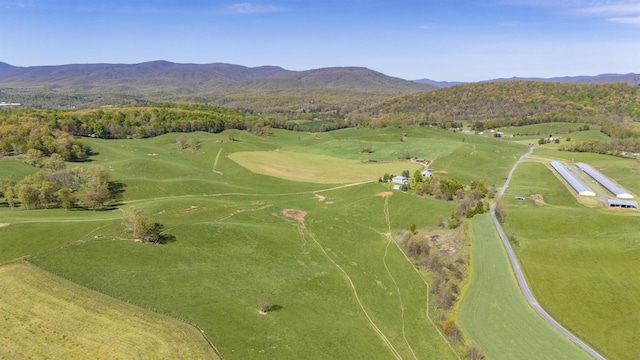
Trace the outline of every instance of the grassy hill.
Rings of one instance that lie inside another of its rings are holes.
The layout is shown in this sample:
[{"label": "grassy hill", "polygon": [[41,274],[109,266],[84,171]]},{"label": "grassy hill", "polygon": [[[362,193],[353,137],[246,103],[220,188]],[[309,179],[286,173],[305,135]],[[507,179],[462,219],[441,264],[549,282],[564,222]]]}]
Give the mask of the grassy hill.
[{"label": "grassy hill", "polygon": [[[390,127],[381,129],[355,128],[316,134],[274,130],[271,137],[237,131],[232,142],[226,133],[167,134],[153,138],[120,140],[84,139],[97,153],[84,166],[102,165],[126,190],[116,208],[100,211],[50,209],[30,210],[0,206],[0,264],[26,256],[32,264],[118,299],[199,325],[225,358],[455,358],[465,351],[442,335],[440,320],[427,284],[435,279],[415,269],[418,259],[407,258],[398,239],[412,224],[422,234],[438,228],[439,221],[456,211],[457,203],[391,190],[391,185],[377,182],[384,173],[422,169],[422,164],[398,160],[399,153],[427,159],[432,170],[467,184],[479,180],[499,186],[516,159],[527,150],[527,144],[424,127]],[[518,233],[520,255],[536,295],[550,312],[598,350],[624,359],[638,352],[632,341],[636,323],[623,309],[635,309],[635,274],[619,281],[636,260],[632,248],[636,236],[631,229],[635,214],[579,207],[551,174],[534,161],[522,164],[506,197],[507,229]],[[150,245],[132,241],[121,226],[125,210],[139,208],[176,240],[164,245]],[[640,192],[633,181],[634,161],[581,154],[579,159],[599,165],[609,164],[608,171],[633,192]],[[486,338],[475,335],[483,323],[460,323],[472,339],[492,357],[500,348],[514,331],[500,326]],[[0,177],[33,172],[33,168],[9,158],[0,159]],[[539,324],[526,329],[532,338],[564,343],[560,335]],[[575,348],[554,346],[539,357],[573,358]],[[199,148],[179,149],[175,143],[178,136],[199,138]],[[515,196],[527,195],[541,193],[548,205],[510,200]],[[535,151],[540,158],[576,156],[546,147]],[[468,301],[492,305],[493,301],[470,289]],[[263,295],[269,299],[271,312],[263,316],[256,310]],[[458,249],[434,244],[442,257]],[[531,312],[514,305],[519,319],[531,316]],[[474,218],[472,233],[486,233]],[[478,260],[472,262],[472,274],[482,271]],[[586,138],[600,134],[596,129],[581,133]],[[591,226],[580,226],[581,218],[588,218]],[[603,239],[585,242],[592,233]],[[534,124],[527,131],[545,131]],[[0,339],[10,339],[11,333],[4,332]],[[616,341],[605,335],[616,332]],[[606,300],[606,310],[597,306]],[[608,227],[608,220],[620,227]],[[609,288],[621,296],[612,297]]]}]

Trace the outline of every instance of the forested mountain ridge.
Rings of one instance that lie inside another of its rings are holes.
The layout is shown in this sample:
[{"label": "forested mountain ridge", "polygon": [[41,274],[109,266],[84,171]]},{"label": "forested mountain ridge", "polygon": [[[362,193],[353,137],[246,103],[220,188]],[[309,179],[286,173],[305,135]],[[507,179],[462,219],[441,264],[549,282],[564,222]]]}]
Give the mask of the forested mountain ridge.
[{"label": "forested mountain ridge", "polygon": [[391,96],[429,90],[436,87],[392,77],[363,67],[342,67],[326,68],[303,71],[291,71],[275,66],[246,67],[238,65],[218,63],[208,64],[180,64],[164,61],[154,61],[138,64],[79,64],[51,66],[16,67],[0,62],[0,91],[5,96],[0,100],[21,102],[28,105],[43,107],[85,107],[161,101],[193,102],[270,111],[300,109],[310,105],[322,108],[348,108],[372,103]]},{"label": "forested mountain ridge", "polygon": [[527,81],[471,83],[439,89],[432,91],[406,95],[384,101],[357,111],[352,118],[361,120],[367,118],[383,123],[393,123],[399,121],[411,123],[439,123],[449,121],[500,121],[506,125],[523,125],[529,123],[556,121],[602,122],[608,120],[626,119],[637,122],[640,118],[640,87],[633,87],[623,83],[582,85]]},{"label": "forested mountain ridge", "polygon": [[[640,85],[640,74],[632,73],[626,74],[603,74],[592,76],[570,76],[546,78],[532,77],[522,77],[502,78],[480,81],[483,82],[493,82],[516,81],[537,81],[559,83],[592,84],[601,84],[625,82],[632,86]],[[463,84],[466,82],[446,81],[437,81],[426,78],[414,80],[416,82],[430,84],[440,88]]]}]

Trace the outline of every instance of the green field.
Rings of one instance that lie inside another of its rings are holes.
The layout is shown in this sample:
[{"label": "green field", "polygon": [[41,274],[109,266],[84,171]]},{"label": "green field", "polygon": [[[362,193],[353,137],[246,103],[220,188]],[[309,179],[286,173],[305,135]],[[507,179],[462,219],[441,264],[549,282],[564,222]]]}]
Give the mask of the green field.
[{"label": "green field", "polygon": [[[596,207],[587,207],[578,202],[543,162],[523,162],[519,167],[504,198],[507,211],[505,231],[517,234],[519,244],[516,249],[530,286],[545,309],[561,323],[607,358],[634,359],[639,349],[636,339],[640,336],[640,272],[636,266],[640,258],[640,234],[637,226],[640,215],[637,211],[616,209],[612,211],[601,204]],[[591,154],[555,153],[548,151],[535,154],[564,156],[570,160],[587,162],[609,174],[623,186],[637,194],[640,188],[637,178],[637,161]],[[539,193],[545,202],[536,204],[532,200],[516,201],[515,196],[528,196]]]},{"label": "green field", "polygon": [[[93,289],[122,300],[197,324],[226,358],[430,358],[457,358],[456,352],[427,315],[429,302],[425,280],[388,234],[415,224],[421,227],[435,227],[441,215],[452,212],[456,204],[417,197],[398,192],[391,196],[380,196],[391,189],[391,185],[376,182],[384,173],[419,168],[416,164],[396,160],[401,146],[434,159],[467,144],[448,132],[434,144],[437,131],[418,129],[404,144],[400,142],[401,129],[351,129],[318,135],[276,131],[268,138],[241,133],[236,141],[228,141],[226,134],[187,134],[200,137],[199,149],[178,151],[174,134],[143,140],[87,140],[98,154],[86,166],[100,165],[108,169],[113,179],[126,185],[122,204],[114,210],[99,211],[31,210],[0,208],[0,219],[10,225],[0,228],[3,262],[28,255],[32,263]],[[161,247],[128,241],[121,228],[122,211],[136,205],[176,237],[176,241]],[[238,163],[233,155],[258,152],[276,163],[283,152],[297,158],[298,173],[283,178],[258,173],[255,163]],[[362,163],[359,151],[361,143],[373,144],[376,163]],[[275,309],[266,315],[258,314],[257,302],[263,293],[269,296]],[[299,175],[316,166],[327,173],[303,180]],[[477,143],[478,153],[493,152],[498,143]],[[324,157],[328,162],[319,165],[302,159]],[[523,149],[508,145],[507,150],[516,153]],[[332,178],[346,179],[341,183],[325,180]]]},{"label": "green field", "polygon": [[18,262],[0,266],[0,292],[2,296],[0,303],[0,346],[2,359],[35,358],[75,358],[79,357],[95,359],[120,358],[143,358],[166,359],[184,358],[195,359],[218,359],[216,353],[196,328],[185,323],[135,306],[87,289],[37,268],[27,263]]},{"label": "green field", "polygon": [[472,240],[472,272],[468,289],[459,307],[458,318],[461,327],[470,339],[482,348],[487,359],[589,359],[588,355],[567,339],[563,337],[540,317],[528,304],[521,293],[500,238],[488,214],[474,217],[470,223],[470,233]]}]

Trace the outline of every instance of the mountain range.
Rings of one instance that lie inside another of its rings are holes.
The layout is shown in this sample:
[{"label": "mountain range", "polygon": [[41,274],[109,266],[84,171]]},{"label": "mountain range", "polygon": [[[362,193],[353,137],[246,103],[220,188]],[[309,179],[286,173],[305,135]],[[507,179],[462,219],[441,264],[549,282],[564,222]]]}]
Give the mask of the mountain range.
[{"label": "mountain range", "polygon": [[[632,73],[626,74],[603,74],[592,76],[572,76],[545,78],[531,77],[523,77],[501,78],[482,81],[485,82],[519,81],[536,81],[556,83],[594,84],[599,84],[625,82],[632,86],[640,85],[640,74]],[[463,84],[465,82],[447,81],[437,81],[425,78],[423,79],[415,80],[415,82],[429,84],[441,88]]]},{"label": "mountain range", "polygon": [[[183,64],[164,61],[152,61],[136,64],[78,64],[22,67],[0,62],[0,100],[20,102],[33,106],[47,107],[92,106],[159,101],[175,101],[208,103],[221,106],[248,108],[261,111],[298,111],[302,109],[312,109],[316,111],[350,110],[396,96],[422,92],[438,88],[462,84],[461,82],[441,82],[425,79],[411,81],[389,76],[363,67],[334,67],[300,71],[287,70],[277,66],[248,67],[222,63],[200,64]],[[634,85],[640,84],[640,74],[612,74],[544,79],[530,78],[495,79],[490,81],[533,80],[546,82],[595,83],[624,82]]]}]

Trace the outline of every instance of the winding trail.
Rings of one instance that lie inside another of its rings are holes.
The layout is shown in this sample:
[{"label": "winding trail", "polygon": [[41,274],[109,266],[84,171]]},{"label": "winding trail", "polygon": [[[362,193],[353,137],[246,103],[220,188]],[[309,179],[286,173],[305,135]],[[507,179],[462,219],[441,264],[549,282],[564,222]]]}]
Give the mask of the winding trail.
[{"label": "winding trail", "polygon": [[552,316],[547,313],[537,301],[531,291],[528,285],[512,247],[495,214],[495,205],[503,196],[517,167],[522,160],[532,153],[534,147],[530,147],[529,152],[521,156],[516,162],[510,171],[504,184],[490,209],[491,218],[501,238],[515,274],[520,288],[528,304],[547,322],[574,343],[594,358],[600,360],[604,360],[605,358],[557,322]]},{"label": "winding trail", "polygon": [[384,254],[383,258],[383,262],[384,266],[394,285],[399,298],[401,314],[402,332],[402,336],[405,343],[416,360],[418,359],[406,336],[405,321],[405,310],[404,303],[400,289],[396,281],[387,264],[386,260],[388,253],[389,245],[394,241],[391,234],[391,226],[389,210],[388,202],[389,196],[386,195],[384,205],[384,213],[388,231],[386,233],[387,243]]},{"label": "winding trail", "polygon": [[298,223],[299,228],[302,230],[301,234],[306,233],[309,237],[318,247],[324,255],[343,275],[347,281],[361,310],[364,314],[368,321],[370,326],[387,347],[396,360],[403,360],[403,358],[384,333],[375,323],[365,308],[360,298],[354,283],[348,274],[327,252],[316,238],[314,233],[309,230],[305,225],[304,220],[300,220]]}]

